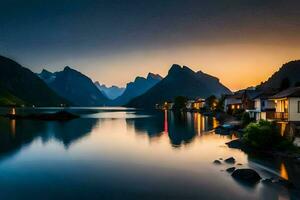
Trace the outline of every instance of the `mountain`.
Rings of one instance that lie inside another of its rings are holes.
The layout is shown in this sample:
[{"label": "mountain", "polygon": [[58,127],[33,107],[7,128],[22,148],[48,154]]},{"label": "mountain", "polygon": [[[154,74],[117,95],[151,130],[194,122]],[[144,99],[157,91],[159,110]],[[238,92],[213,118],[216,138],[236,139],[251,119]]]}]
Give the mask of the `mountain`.
[{"label": "mountain", "polygon": [[124,92],[121,96],[115,99],[112,103],[114,105],[124,105],[134,98],[141,95],[147,91],[163,79],[162,78],[161,76],[157,74],[149,73],[146,78],[142,77],[136,77],[134,81],[135,82],[132,82],[128,83]]},{"label": "mountain", "polygon": [[6,57],[0,56],[0,67],[1,71],[0,76],[0,105],[19,105],[23,104],[27,105],[46,106],[58,106],[62,104],[69,104],[69,102],[58,95],[52,90],[34,73],[28,69],[22,66],[16,62]]},{"label": "mountain", "polygon": [[287,80],[288,84],[287,82],[286,84],[291,87],[294,86],[300,86],[300,60],[295,60],[297,61],[292,61],[285,64],[276,72],[265,82],[259,85],[258,88],[263,90],[276,89],[280,89],[284,83],[283,82]]},{"label": "mountain", "polygon": [[182,67],[176,64],[174,64],[170,69],[167,76],[161,81],[145,93],[142,95],[130,101],[127,106],[131,107],[135,107],[154,108],[155,104],[170,100],[174,100],[175,96],[185,96],[189,98],[205,98],[211,95],[221,96],[223,94],[227,94],[232,92],[228,88],[221,84],[218,78],[211,76],[200,71],[196,72],[185,66]]},{"label": "mountain", "polygon": [[77,71],[67,66],[63,70],[58,72],[52,73],[44,69],[38,76],[47,83],[49,87],[53,89],[56,93],[65,98],[77,106],[101,106],[106,105],[110,100],[102,94],[94,84],[92,80],[88,77]]},{"label": "mountain", "polygon": [[112,100],[117,98],[118,97],[122,95],[125,90],[125,88],[116,86],[107,87],[107,86],[103,84],[102,86],[98,81],[94,83],[99,90],[108,98]]}]

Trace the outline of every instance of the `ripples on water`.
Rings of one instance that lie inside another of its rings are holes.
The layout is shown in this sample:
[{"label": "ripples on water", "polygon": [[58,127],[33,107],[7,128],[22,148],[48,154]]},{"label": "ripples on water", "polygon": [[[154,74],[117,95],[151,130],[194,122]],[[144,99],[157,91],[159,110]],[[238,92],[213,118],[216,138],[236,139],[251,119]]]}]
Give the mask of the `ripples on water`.
[{"label": "ripples on water", "polygon": [[[198,113],[189,113],[175,114],[171,112],[146,112],[121,108],[94,108],[90,109],[72,109],[73,112],[82,114],[82,118],[66,122],[53,122],[22,120],[11,120],[0,118],[0,199],[60,199],[64,198],[71,199],[91,198],[98,199],[212,199],[289,199],[291,194],[283,188],[275,188],[259,184],[254,187],[245,186],[234,181],[228,173],[224,172],[230,165],[213,166],[212,162],[216,159],[233,156],[245,167],[255,168],[265,178],[278,175],[298,183],[299,169],[295,166],[274,158],[264,158],[248,155],[239,150],[226,148],[225,143],[231,140],[234,136],[221,136],[214,133],[213,128],[219,124],[214,118],[202,116]],[[45,108],[43,109],[35,109],[35,112],[55,112],[54,108]],[[17,110],[17,112],[33,112],[26,110]]]}]

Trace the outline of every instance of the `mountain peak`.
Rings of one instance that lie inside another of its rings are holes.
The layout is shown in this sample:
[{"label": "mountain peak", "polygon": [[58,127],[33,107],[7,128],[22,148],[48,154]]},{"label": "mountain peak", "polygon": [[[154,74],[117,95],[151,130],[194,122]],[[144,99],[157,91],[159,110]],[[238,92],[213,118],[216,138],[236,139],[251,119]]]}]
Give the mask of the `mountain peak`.
[{"label": "mountain peak", "polygon": [[73,70],[71,67],[67,66],[65,66],[63,71],[69,71]]},{"label": "mountain peak", "polygon": [[160,80],[163,78],[158,74],[156,74],[149,72],[147,76],[148,81],[150,79],[155,79]]},{"label": "mountain peak", "polygon": [[181,66],[177,64],[173,64],[169,70],[168,74],[179,71],[183,68]]},{"label": "mountain peak", "polygon": [[145,78],[140,76],[137,76],[134,81],[135,82],[145,80]]},{"label": "mountain peak", "polygon": [[44,73],[49,74],[53,74],[51,72],[45,69],[44,68],[41,72],[42,74],[46,74]]}]

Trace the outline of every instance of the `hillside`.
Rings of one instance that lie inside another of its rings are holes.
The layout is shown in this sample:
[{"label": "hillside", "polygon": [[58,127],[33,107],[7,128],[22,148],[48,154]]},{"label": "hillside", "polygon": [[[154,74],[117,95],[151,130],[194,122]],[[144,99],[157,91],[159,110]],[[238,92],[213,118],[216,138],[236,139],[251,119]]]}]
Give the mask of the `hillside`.
[{"label": "hillside", "polygon": [[300,85],[300,60],[295,60],[297,61],[292,61],[285,64],[276,72],[265,82],[258,86],[258,88],[263,90],[274,89],[280,89],[284,80],[288,82],[289,83],[284,83],[291,87]]},{"label": "hillside", "polygon": [[9,105],[19,105],[24,104],[28,105],[45,106],[58,106],[62,104],[69,104],[69,102],[59,96],[52,90],[41,80],[33,72],[14,61],[6,57],[0,56],[0,66],[1,70],[0,77],[0,105],[4,106]]},{"label": "hillside", "polygon": [[108,98],[112,100],[116,99],[117,98],[122,95],[125,90],[125,88],[116,86],[107,87],[106,85],[102,84],[101,85],[98,81],[94,83],[99,90]]},{"label": "hillside", "polygon": [[134,98],[143,94],[155,85],[162,80],[162,77],[161,76],[157,74],[149,73],[146,78],[142,77],[136,77],[134,81],[127,84],[126,88],[123,94],[112,102],[113,105],[119,105],[119,106],[127,104],[128,102]]},{"label": "hillside", "polygon": [[77,106],[101,106],[106,105],[109,101],[109,99],[103,95],[101,91],[96,87],[91,79],[83,74],[67,66],[63,70],[58,72],[52,73],[44,69],[40,74],[38,74],[40,78],[52,88],[55,92],[68,100]]},{"label": "hillside", "polygon": [[167,76],[161,81],[144,94],[134,99],[126,105],[130,107],[135,107],[154,108],[156,103],[163,103],[164,101],[173,100],[177,96],[185,96],[189,98],[205,98],[211,95],[221,96],[223,94],[227,94],[232,92],[226,87],[219,82],[219,79],[204,73],[200,71],[196,72],[185,66],[182,67],[178,65],[174,64],[170,69]]}]

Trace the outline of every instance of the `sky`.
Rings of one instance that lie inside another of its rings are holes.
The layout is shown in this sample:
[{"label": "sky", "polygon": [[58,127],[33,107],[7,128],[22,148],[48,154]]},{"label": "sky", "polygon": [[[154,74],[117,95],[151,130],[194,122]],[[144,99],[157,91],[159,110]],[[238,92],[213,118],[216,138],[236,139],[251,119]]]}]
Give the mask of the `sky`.
[{"label": "sky", "polygon": [[0,54],[11,58],[35,72],[39,72],[44,68],[50,71],[59,71],[65,66],[70,66],[89,76],[95,81],[109,85],[117,85],[122,86],[131,81],[137,76],[146,76],[148,72],[158,73],[165,76],[173,63],[188,66],[196,71],[200,70],[219,78],[221,82],[231,89],[236,90],[255,85],[265,80],[276,71],[285,63],[291,60],[300,59],[300,0],[159,0],[0,0]]}]

